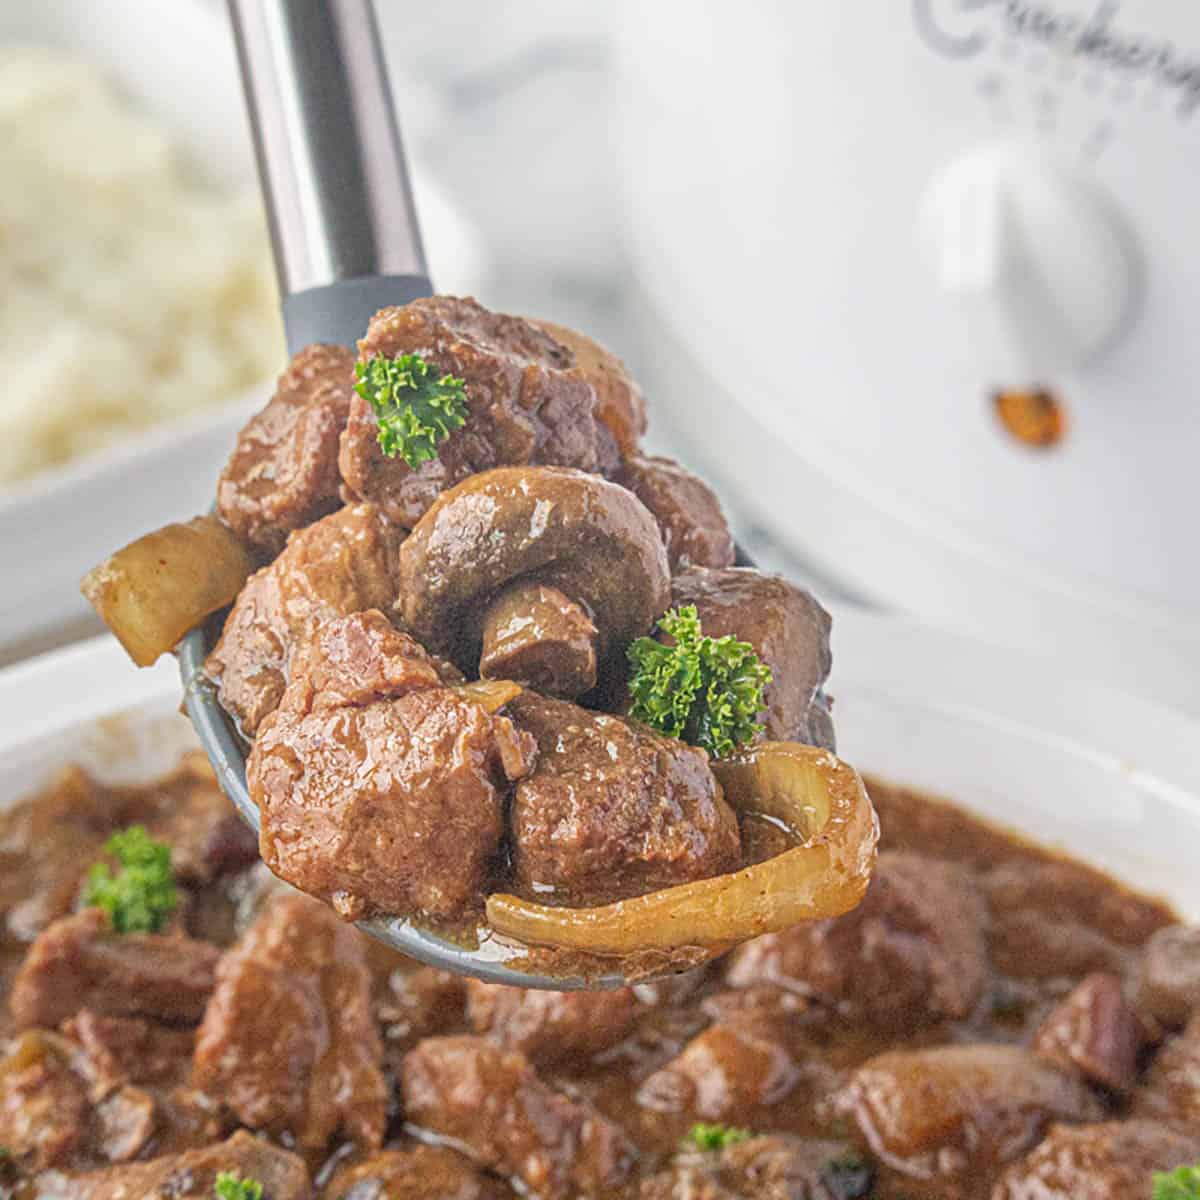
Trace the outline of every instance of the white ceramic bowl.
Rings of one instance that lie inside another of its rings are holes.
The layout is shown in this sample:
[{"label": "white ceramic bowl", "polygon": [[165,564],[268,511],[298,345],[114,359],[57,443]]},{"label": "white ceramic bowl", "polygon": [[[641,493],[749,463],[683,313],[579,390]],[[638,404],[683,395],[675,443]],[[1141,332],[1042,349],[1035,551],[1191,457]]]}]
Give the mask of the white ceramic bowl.
[{"label": "white ceramic bowl", "polygon": [[[217,477],[242,423],[266,401],[268,384],[188,420],[135,435],[106,450],[0,490],[0,541],[6,560],[0,592],[0,663],[20,656],[28,646],[65,629],[76,633],[92,615],[77,591],[79,578],[106,554],[166,520],[186,518],[210,507]],[[102,8],[85,0],[40,0],[35,4],[0,4],[0,42],[55,46],[83,54],[101,66],[133,103],[163,119],[188,162],[215,187],[255,187],[254,165],[232,41],[219,4],[195,0],[171,0],[168,12],[153,0],[127,0]],[[443,289],[466,293],[482,289],[489,264],[476,232],[421,163],[419,149],[426,136],[421,100],[402,80],[397,89],[408,102],[410,151],[415,147],[414,184],[432,271]]]},{"label": "white ceramic bowl", "polygon": [[[1092,684],[1058,680],[1052,665],[892,619],[846,609],[835,616],[835,669],[832,686],[841,753],[861,769],[946,795],[969,809],[1100,866],[1138,888],[1169,898],[1185,916],[1200,920],[1200,875],[1194,866],[1200,843],[1200,724],[1141,699]],[[165,770],[181,748],[196,744],[179,710],[179,686],[173,660],[139,673],[110,639],[100,638],[0,672],[0,807],[28,793],[68,762],[79,762],[106,779],[143,780]]]}]

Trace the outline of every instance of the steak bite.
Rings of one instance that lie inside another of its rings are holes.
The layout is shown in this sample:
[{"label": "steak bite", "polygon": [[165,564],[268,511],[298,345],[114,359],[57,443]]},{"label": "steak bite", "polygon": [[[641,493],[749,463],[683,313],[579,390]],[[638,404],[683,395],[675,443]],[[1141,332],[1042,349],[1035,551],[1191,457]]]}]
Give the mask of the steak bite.
[{"label": "steak bite", "polygon": [[831,668],[830,617],[813,596],[780,577],[744,568],[710,569],[696,566],[673,577],[671,603],[676,607],[695,605],[703,634],[714,638],[730,635],[749,644],[773,674],[764,692],[766,710],[762,718],[763,736],[770,740],[797,741],[834,750],[835,740],[828,702],[822,690]]},{"label": "steak bite", "polygon": [[1149,1195],[1153,1174],[1192,1164],[1200,1157],[1200,1136],[1196,1132],[1140,1119],[1079,1126],[1056,1125],[1027,1157],[1006,1170],[991,1194],[993,1200],[1126,1200]]},{"label": "steak bite", "polygon": [[342,346],[315,344],[298,351],[280,376],[272,400],[242,428],[235,448],[220,477],[217,492],[217,511],[224,523],[263,556],[273,557],[281,551],[290,532],[309,524],[340,507],[338,457],[340,437],[348,419],[353,388],[353,352]]},{"label": "steak bite", "polygon": [[1111,974],[1093,973],[1081,981],[1062,1002],[1049,1013],[1034,1033],[1033,1049],[1049,1061],[1080,1074],[1085,1079],[1118,1093],[1128,1091],[1136,1079],[1138,1055],[1143,1041],[1143,1028],[1136,1011],[1124,997],[1122,978]]},{"label": "steak bite", "polygon": [[401,613],[405,627],[433,651],[453,657],[463,669],[490,677],[507,677],[569,700],[589,690],[605,666],[622,659],[629,642],[647,632],[669,601],[669,576],[666,556],[653,516],[633,494],[614,483],[576,471],[543,467],[509,467],[475,476],[442,495],[416,526],[400,551]]},{"label": "steak bite", "polygon": [[982,996],[987,977],[984,903],[967,871],[956,865],[908,852],[886,851],[879,856],[875,874],[859,907],[840,917],[798,925],[780,933],[766,935],[737,948],[728,959],[727,982],[740,989],[765,984],[778,986],[833,1008],[839,1016],[901,1029],[942,1018],[962,1019],[970,1014]]},{"label": "steak bite", "polygon": [[14,981],[9,998],[10,1013],[17,1027],[54,1027],[86,1008],[105,1016],[145,1016],[170,1024],[193,1024],[200,1019],[214,984],[214,973],[220,953],[215,946],[178,934],[114,933],[104,912],[97,908],[87,908],[50,926],[35,940]]},{"label": "steak bite", "polygon": [[1161,1118],[1191,1127],[1200,1126],[1200,1013],[1193,1016],[1183,1031],[1169,1039],[1159,1051],[1147,1072],[1142,1085],[1135,1094],[1132,1109],[1135,1115]]},{"label": "steak bite", "polygon": [[344,925],[328,908],[294,893],[274,896],[245,937],[221,959],[216,987],[197,1035],[192,1083],[228,1108],[244,1126],[295,1139],[302,1148],[321,1149],[339,1131],[362,1147],[377,1148],[383,1140],[388,1094],[381,1068],[382,1047],[371,1008],[371,980],[360,933]]},{"label": "steak bite", "polygon": [[637,452],[640,439],[647,429],[645,402],[642,391],[621,360],[604,346],[576,330],[543,320],[534,320],[534,324],[573,353],[576,368],[594,387],[597,399],[596,416],[611,434],[621,455],[630,456]]},{"label": "steak bite", "polygon": [[218,686],[220,702],[247,737],[253,737],[264,719],[278,706],[290,677],[291,652],[317,629],[334,618],[369,609],[390,610],[397,596],[397,552],[404,535],[371,504],[349,506],[293,534],[279,557],[248,579],[227,618],[220,639],[206,661],[206,671]]},{"label": "steak bite", "polygon": [[1100,1104],[1081,1081],[1023,1049],[1007,1044],[950,1044],[926,1049],[887,1051],[858,1067],[835,1100],[836,1112],[855,1121],[863,1138],[877,1157],[902,1174],[923,1181],[987,1172],[1016,1158],[1035,1144],[1052,1121],[1096,1121],[1103,1115]]},{"label": "steak bite", "polygon": [[223,1173],[261,1183],[264,1200],[314,1200],[307,1170],[301,1157],[241,1130],[225,1141],[199,1149],[77,1175],[49,1174],[38,1178],[38,1200],[213,1200],[216,1178]]},{"label": "steak bite", "polygon": [[637,1094],[638,1103],[649,1110],[670,1113],[693,1113],[706,1120],[744,1119],[747,1110],[771,1105],[786,1096],[797,1084],[801,1075],[789,1052],[763,1030],[716,1023],[692,1040],[678,1056],[644,1080]]},{"label": "steak bite", "polygon": [[844,1142],[776,1134],[737,1141],[716,1153],[685,1149],[676,1154],[669,1169],[643,1180],[636,1200],[860,1200],[872,1194],[873,1168]]},{"label": "steak bite", "polygon": [[409,352],[421,356],[437,375],[447,374],[465,381],[467,413],[465,426],[453,431],[440,445],[436,457],[412,469],[401,457],[387,458],[378,443],[378,420],[370,402],[356,393],[351,402],[349,421],[341,437],[339,464],[346,485],[356,497],[376,503],[394,523],[412,528],[441,492],[477,473],[502,465],[551,464],[594,472],[615,463],[615,448],[606,427],[597,420],[597,394],[588,376],[574,367],[575,355],[566,346],[522,318],[493,313],[468,298],[434,297],[379,311],[371,320],[358,349],[361,364],[381,355],[390,359]]},{"label": "steak bite", "polygon": [[723,873],[740,864],[741,846],[737,818],[724,799],[703,751],[619,717],[591,711],[525,692],[508,707],[516,726],[536,738],[538,751],[535,769],[518,783],[511,812],[513,881],[516,892],[537,902],[579,906],[596,905]]},{"label": "steak bite", "polygon": [[336,1171],[322,1194],[332,1200],[501,1200],[512,1195],[509,1189],[497,1181],[486,1178],[468,1159],[448,1148],[418,1145],[408,1149],[382,1151],[353,1166]]},{"label": "steak bite", "polygon": [[467,984],[467,1016],[473,1028],[505,1048],[520,1051],[540,1065],[562,1061],[577,1064],[621,1041],[633,1024],[639,1008],[632,987],[605,991],[552,992],[489,984],[472,978]]},{"label": "steak bite", "polygon": [[[533,740],[516,732],[509,719],[485,707],[486,685],[446,686],[447,669],[407,635],[397,632],[380,612],[365,612],[324,624],[296,659],[292,679],[278,709],[263,724],[248,759],[247,784],[261,815],[261,848],[264,861],[278,876],[331,904],[344,919],[358,919],[370,913],[420,914],[449,919],[479,909],[488,868],[500,848],[507,783],[528,771]],[[500,704],[518,689],[495,685]]]},{"label": "steak bite", "polygon": [[659,525],[673,574],[693,566],[719,568],[732,567],[735,557],[734,541],[717,496],[705,482],[671,459],[660,457],[634,456],[626,459],[616,477],[617,481],[632,491],[654,515]]},{"label": "steak bite", "polygon": [[533,1194],[545,1200],[564,1200],[573,1195],[607,1195],[626,1177],[635,1151],[620,1129],[586,1104],[555,1091],[540,1080],[524,1054],[505,1050],[484,1038],[459,1036],[426,1039],[404,1058],[401,1081],[406,1117],[416,1125],[458,1144],[480,1164],[505,1175],[518,1177]]}]

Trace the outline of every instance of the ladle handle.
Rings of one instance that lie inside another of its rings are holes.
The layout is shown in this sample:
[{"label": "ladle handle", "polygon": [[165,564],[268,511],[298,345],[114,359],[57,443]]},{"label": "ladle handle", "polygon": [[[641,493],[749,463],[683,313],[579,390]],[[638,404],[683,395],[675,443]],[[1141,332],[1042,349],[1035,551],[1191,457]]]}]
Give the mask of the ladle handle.
[{"label": "ladle handle", "polygon": [[432,294],[414,202],[371,0],[229,0],[265,206],[268,214],[289,352],[315,341],[354,345],[375,310]]}]

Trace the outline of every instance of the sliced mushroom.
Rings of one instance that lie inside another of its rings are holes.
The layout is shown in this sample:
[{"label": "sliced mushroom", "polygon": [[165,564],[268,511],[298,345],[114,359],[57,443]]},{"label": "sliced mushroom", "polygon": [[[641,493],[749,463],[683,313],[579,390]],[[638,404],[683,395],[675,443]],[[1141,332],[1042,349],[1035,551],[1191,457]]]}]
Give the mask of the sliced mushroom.
[{"label": "sliced mushroom", "polygon": [[416,526],[400,550],[400,612],[405,625],[425,646],[489,677],[498,673],[557,697],[573,698],[590,689],[603,665],[649,628],[669,603],[670,585],[666,555],[654,517],[630,491],[596,476],[562,468],[510,467],[475,475],[442,495]]}]

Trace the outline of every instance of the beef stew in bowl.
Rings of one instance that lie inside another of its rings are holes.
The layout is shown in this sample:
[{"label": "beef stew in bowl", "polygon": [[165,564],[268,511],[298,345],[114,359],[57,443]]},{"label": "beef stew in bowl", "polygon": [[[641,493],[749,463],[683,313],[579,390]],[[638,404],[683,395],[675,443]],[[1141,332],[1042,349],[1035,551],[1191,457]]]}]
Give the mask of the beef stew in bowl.
[{"label": "beef stew in bowl", "polygon": [[[144,786],[108,787],[77,768],[0,816],[0,992],[1,1194],[16,1197],[212,1197],[218,1177],[262,1184],[266,1200],[542,1196],[656,1200],[660,1198],[943,1197],[964,1200],[1151,1196],[1151,1175],[1197,1162],[1200,939],[1163,904],[928,796],[869,780],[882,831],[880,863],[862,904],[846,915],[759,938],[677,978],[597,994],[529,992],[466,980],[403,959],[271,877],[223,801],[206,763],[191,754],[168,777]],[[105,848],[132,825],[169,852],[175,899],[156,930],[118,933],[107,909],[85,905],[99,863],[117,880],[129,869]]]}]

